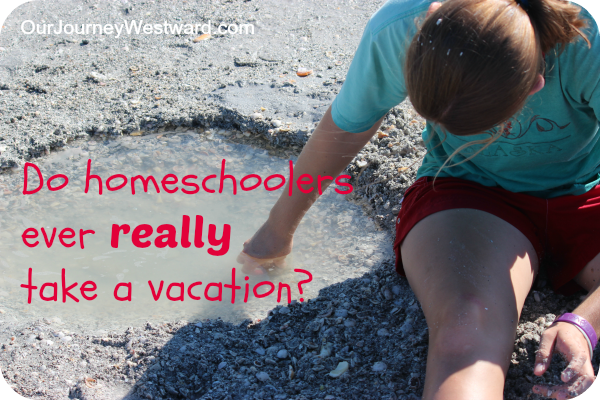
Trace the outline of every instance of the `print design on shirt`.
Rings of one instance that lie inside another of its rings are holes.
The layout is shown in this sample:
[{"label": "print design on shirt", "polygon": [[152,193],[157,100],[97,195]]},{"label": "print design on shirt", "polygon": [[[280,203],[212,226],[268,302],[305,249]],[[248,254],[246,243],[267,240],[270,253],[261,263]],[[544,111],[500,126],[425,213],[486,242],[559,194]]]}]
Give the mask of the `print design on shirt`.
[{"label": "print design on shirt", "polygon": [[[551,141],[537,142],[528,142],[516,144],[505,140],[514,140],[522,138],[525,134],[531,130],[535,122],[535,128],[539,132],[548,132],[552,131],[556,128],[562,130],[568,127],[571,123],[561,126],[556,122],[547,118],[542,118],[538,115],[534,115],[531,119],[527,127],[524,131],[520,122],[514,118],[511,118],[504,127],[502,136],[504,140],[498,140],[484,150],[479,154],[485,157],[501,157],[544,156],[558,153],[564,149],[557,144],[571,137],[571,135]],[[462,150],[461,153],[468,157],[478,151],[484,145],[473,145]],[[500,128],[496,127],[486,132],[491,135],[495,134]],[[455,137],[459,140],[468,143],[468,141],[460,137]],[[515,126],[519,128],[518,132],[513,131]]]},{"label": "print design on shirt", "polygon": [[[538,132],[549,132],[557,128],[561,130],[565,129],[571,124],[570,122],[562,126],[556,122],[547,118],[542,118],[538,115],[534,115],[531,119],[526,129],[524,131],[522,124],[514,117],[509,120],[503,130],[503,134],[502,135],[508,139],[518,139],[524,136],[531,129],[535,121],[535,127]],[[492,135],[497,133],[498,129],[497,127],[486,132]],[[518,133],[513,131],[517,124],[519,129]]]}]

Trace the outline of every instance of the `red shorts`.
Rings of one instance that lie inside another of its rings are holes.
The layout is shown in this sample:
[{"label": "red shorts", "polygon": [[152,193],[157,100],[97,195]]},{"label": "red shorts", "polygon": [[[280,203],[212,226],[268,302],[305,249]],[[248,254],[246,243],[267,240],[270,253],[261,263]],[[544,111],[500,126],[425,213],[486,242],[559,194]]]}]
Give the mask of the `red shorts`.
[{"label": "red shorts", "polygon": [[571,295],[582,288],[572,280],[586,265],[600,253],[600,185],[582,195],[576,196],[569,195],[548,199],[540,198],[520,193],[514,193],[498,187],[487,187],[471,181],[455,178],[436,178],[434,191],[432,177],[424,177],[419,179],[406,191],[396,223],[396,238],[394,244],[396,256],[396,270],[400,275],[405,276],[400,253],[400,245],[410,230],[422,219],[434,213],[449,209],[462,208],[477,209],[497,216],[515,227],[527,237],[535,249],[542,267],[546,269],[552,288],[560,294]]}]

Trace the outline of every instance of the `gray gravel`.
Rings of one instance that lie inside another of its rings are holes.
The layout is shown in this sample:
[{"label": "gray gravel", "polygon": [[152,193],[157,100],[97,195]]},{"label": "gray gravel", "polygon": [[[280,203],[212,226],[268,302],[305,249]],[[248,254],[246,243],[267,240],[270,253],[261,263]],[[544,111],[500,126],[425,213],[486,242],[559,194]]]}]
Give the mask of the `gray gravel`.
[{"label": "gray gravel", "polygon": [[[381,5],[381,1],[211,1],[39,1],[23,5],[10,16],[0,38],[0,165],[4,174],[14,173],[24,161],[55,151],[73,138],[95,136],[110,138],[162,128],[215,127],[253,134],[256,146],[298,152],[340,88],[367,19]],[[315,300],[272,310],[264,320],[232,324],[217,320],[150,324],[94,336],[56,320],[43,319],[32,323],[19,323],[0,309],[0,363],[5,379],[22,395],[36,399],[184,399],[418,399],[423,391],[428,331],[421,310],[405,279],[397,276],[389,259],[364,276],[325,288]],[[405,189],[413,182],[418,162],[425,152],[419,134],[424,124],[406,102],[390,111],[378,136],[374,138],[348,167],[356,191],[348,198],[361,204],[382,230],[393,232],[393,219]],[[161,36],[132,35],[117,39],[109,36],[65,37],[19,34],[18,27],[24,19],[106,23],[124,18],[161,21],[255,23],[256,34],[249,37],[221,35],[194,44],[195,35]],[[552,293],[542,276],[527,300],[517,334],[505,392],[505,399],[537,399],[529,390],[537,382],[556,381],[564,362],[557,360],[544,378],[532,376],[534,356],[542,329],[560,312],[574,309],[581,294],[566,298]],[[334,379],[329,372],[348,363],[348,371]],[[295,73],[298,67],[313,69],[313,74],[301,79]],[[593,359],[596,371],[600,357]]]}]

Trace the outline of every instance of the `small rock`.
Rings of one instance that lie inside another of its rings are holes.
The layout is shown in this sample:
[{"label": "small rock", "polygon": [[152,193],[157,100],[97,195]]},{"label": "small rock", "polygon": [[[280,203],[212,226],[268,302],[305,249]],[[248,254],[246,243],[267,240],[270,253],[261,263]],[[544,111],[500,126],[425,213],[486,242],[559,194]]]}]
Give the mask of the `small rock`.
[{"label": "small rock", "polygon": [[251,118],[254,120],[261,120],[265,117],[260,113],[254,113],[250,115],[250,119]]},{"label": "small rock", "polygon": [[257,347],[255,350],[255,352],[262,356],[266,353],[264,348],[260,347]]},{"label": "small rock", "polygon": [[61,337],[61,340],[66,343],[70,342],[72,339],[72,337],[70,336],[63,336],[65,337]]},{"label": "small rock", "polygon": [[541,303],[541,299],[540,296],[538,292],[534,292],[534,295],[533,293],[535,301],[539,303],[540,301]]},{"label": "small rock", "polygon": [[336,318],[346,318],[348,315],[348,311],[345,309],[339,308],[341,309],[337,309],[334,314]]},{"label": "small rock", "polygon": [[381,372],[386,370],[387,369],[387,365],[384,362],[380,361],[378,362],[377,362],[372,366],[372,370],[375,372]]},{"label": "small rock", "polygon": [[281,359],[284,359],[288,357],[288,351],[284,349],[282,349],[277,353],[277,357]]},{"label": "small rock", "polygon": [[359,168],[363,168],[363,167],[367,166],[368,162],[364,160],[360,160],[356,162],[356,164]]},{"label": "small rock", "polygon": [[386,328],[382,328],[378,330],[377,333],[378,336],[389,336],[389,332]]},{"label": "small rock", "polygon": [[225,368],[227,365],[227,363],[223,361],[224,362],[221,362],[218,366],[218,368],[219,370]]},{"label": "small rock", "polygon": [[354,327],[356,324],[356,320],[352,319],[346,319],[344,322],[344,326],[349,327]]},{"label": "small rock", "polygon": [[256,375],[256,377],[259,381],[264,382],[270,379],[269,374],[265,372],[258,372]]},{"label": "small rock", "polygon": [[279,314],[288,314],[290,313],[290,309],[287,307],[281,307],[283,308],[279,309]]}]

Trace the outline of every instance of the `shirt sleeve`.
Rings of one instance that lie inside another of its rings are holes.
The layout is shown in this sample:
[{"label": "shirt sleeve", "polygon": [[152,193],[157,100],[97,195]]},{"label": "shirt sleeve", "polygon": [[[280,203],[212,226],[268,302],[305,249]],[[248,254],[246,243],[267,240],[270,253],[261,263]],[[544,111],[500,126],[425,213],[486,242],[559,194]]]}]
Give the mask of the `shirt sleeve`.
[{"label": "shirt sleeve", "polygon": [[378,14],[385,14],[385,5],[369,21],[363,33],[360,43],[349,68],[344,84],[332,104],[332,117],[335,124],[343,130],[354,133],[362,132],[369,129],[394,106],[402,102],[407,96],[405,86],[403,71],[404,56],[410,42],[417,31],[414,15],[410,15],[395,19],[388,20],[383,26],[374,17]]},{"label": "shirt sleeve", "polygon": [[581,38],[577,38],[573,44],[568,45],[565,49],[565,57],[560,56],[566,60],[566,68],[561,68],[561,74],[565,74],[561,77],[562,82],[567,82],[564,87],[565,92],[573,99],[584,105],[589,105],[595,114],[597,120],[600,120],[600,36],[597,23],[591,15],[582,7],[581,16],[585,18],[588,24],[587,28],[583,29],[583,32],[591,44],[591,48],[587,45],[586,41]]}]

